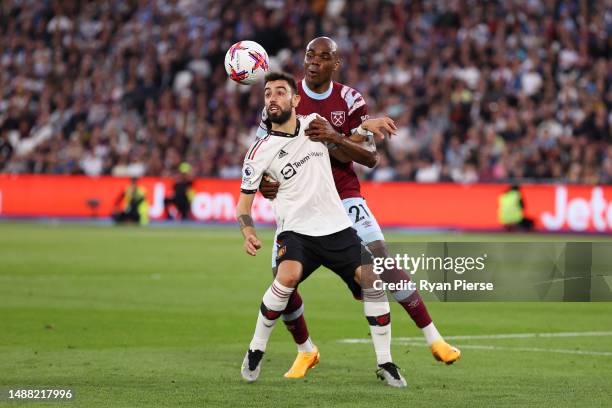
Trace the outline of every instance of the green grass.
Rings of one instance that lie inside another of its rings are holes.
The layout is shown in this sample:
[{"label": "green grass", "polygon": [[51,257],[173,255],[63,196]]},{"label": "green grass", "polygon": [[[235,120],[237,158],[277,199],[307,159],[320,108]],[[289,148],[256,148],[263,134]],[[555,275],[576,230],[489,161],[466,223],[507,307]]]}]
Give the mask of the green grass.
[{"label": "green grass", "polygon": [[[550,350],[570,350],[612,352],[612,336],[477,340],[456,341],[459,345],[505,347],[501,349],[464,348],[462,361],[448,368],[434,361],[426,347],[395,344],[392,351],[410,385],[409,389],[390,389],[374,378],[375,360],[371,344],[340,344],[342,338],[368,338],[361,305],[353,300],[344,286],[330,271],[320,270],[301,286],[311,333],[322,352],[322,362],[303,380],[289,381],[281,377],[293,360],[296,348],[281,323],[273,333],[259,382],[246,384],[240,380],[239,367],[252,333],[262,293],[272,280],[269,269],[270,231],[261,234],[265,247],[255,259],[242,254],[240,234],[234,229],[194,228],[128,228],[0,223],[0,387],[37,388],[71,388],[76,394],[73,402],[43,405],[90,407],[104,406],[145,407],[165,406],[290,407],[423,406],[551,406],[611,406],[612,356],[569,354]],[[470,335],[503,333],[612,331],[612,303],[428,303],[428,307],[438,327],[445,335]],[[485,235],[389,235],[389,240],[567,240],[567,236]],[[421,334],[401,309],[393,305],[393,337],[415,337]],[[518,350],[536,348],[549,350],[541,352]],[[10,402],[6,406],[28,405]]]}]

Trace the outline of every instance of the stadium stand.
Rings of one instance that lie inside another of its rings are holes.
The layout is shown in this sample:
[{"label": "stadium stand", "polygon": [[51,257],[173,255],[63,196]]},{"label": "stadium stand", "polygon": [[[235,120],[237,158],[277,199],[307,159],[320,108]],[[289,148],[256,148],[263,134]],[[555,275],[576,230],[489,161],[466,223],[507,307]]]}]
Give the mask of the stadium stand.
[{"label": "stadium stand", "polygon": [[612,10],[600,1],[321,1],[75,1],[4,0],[0,5],[0,172],[140,176],[174,175],[182,161],[191,163],[195,176],[240,178],[242,156],[253,138],[262,107],[259,86],[241,87],[227,80],[223,65],[226,48],[239,39],[254,39],[267,49],[275,65],[300,76],[303,49],[310,38],[323,34],[334,38],[340,46],[343,65],[337,79],[359,90],[368,101],[371,115],[390,115],[399,125],[398,135],[381,146],[381,163],[375,170],[359,169],[364,178],[378,181],[405,180],[428,182],[562,181],[568,183],[612,183]]}]

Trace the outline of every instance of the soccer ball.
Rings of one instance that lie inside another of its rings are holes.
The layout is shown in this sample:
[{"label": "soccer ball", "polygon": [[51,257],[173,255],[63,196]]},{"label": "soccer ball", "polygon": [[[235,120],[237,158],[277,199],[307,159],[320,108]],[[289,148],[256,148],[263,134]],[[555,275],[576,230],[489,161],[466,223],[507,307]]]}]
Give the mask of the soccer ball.
[{"label": "soccer ball", "polygon": [[268,71],[269,67],[269,62],[268,55],[264,48],[259,44],[253,41],[241,41],[232,45],[227,52],[225,58],[225,68],[228,75],[231,79],[241,84],[248,85],[262,80]]}]

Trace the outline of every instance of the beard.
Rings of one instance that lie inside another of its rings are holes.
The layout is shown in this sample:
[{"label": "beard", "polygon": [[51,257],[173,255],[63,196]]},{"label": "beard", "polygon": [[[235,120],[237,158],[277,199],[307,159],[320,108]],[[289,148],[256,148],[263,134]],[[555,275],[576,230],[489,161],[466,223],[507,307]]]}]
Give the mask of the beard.
[{"label": "beard", "polygon": [[292,108],[285,110],[279,107],[280,111],[274,112],[276,113],[271,113],[267,107],[266,111],[268,120],[273,123],[278,124],[283,124],[287,122],[290,118],[292,113]]}]

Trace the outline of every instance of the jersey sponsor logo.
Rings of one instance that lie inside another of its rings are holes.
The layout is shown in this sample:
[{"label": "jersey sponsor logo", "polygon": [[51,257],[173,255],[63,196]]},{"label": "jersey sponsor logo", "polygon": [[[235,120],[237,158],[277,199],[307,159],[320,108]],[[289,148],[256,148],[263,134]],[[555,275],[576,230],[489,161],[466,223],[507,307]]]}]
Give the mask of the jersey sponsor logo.
[{"label": "jersey sponsor logo", "polygon": [[324,156],[324,152],[315,152],[311,151],[308,155],[304,157],[300,160],[293,162],[293,166],[295,166],[295,168],[298,168],[304,164],[312,157],[320,157]]},{"label": "jersey sponsor logo", "polygon": [[297,172],[291,163],[289,163],[281,169],[280,173],[282,174],[285,180],[288,180],[294,176]]},{"label": "jersey sponsor logo", "polygon": [[280,159],[288,155],[288,153],[282,149],[281,150],[278,155],[278,159]]},{"label": "jersey sponsor logo", "polygon": [[286,181],[291,178],[297,173],[297,169],[298,169],[310,160],[311,157],[323,157],[325,153],[321,152],[311,151],[306,156],[299,160],[292,163],[289,163],[282,168],[280,171]]},{"label": "jersey sponsor logo", "polygon": [[334,126],[338,127],[342,126],[345,122],[346,118],[346,114],[345,111],[335,111],[331,112],[331,122]]}]

